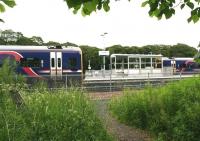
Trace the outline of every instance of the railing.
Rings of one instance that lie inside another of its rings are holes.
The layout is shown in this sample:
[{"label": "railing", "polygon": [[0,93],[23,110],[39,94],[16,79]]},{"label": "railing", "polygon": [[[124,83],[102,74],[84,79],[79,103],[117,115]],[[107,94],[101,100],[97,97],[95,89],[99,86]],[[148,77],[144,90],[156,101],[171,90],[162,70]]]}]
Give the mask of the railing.
[{"label": "railing", "polygon": [[[185,78],[199,76],[199,73],[184,72],[184,73],[180,72],[173,75],[170,73],[154,73],[132,74],[127,75],[123,74],[119,74],[111,73],[109,71],[105,71],[104,75],[101,74],[101,71],[97,73],[96,74],[94,71],[90,73],[92,74],[87,73],[83,76],[79,75],[64,75],[61,77],[53,76],[49,76],[35,77],[25,76],[25,81],[30,89],[33,88],[40,87],[43,85],[48,88],[51,89],[58,89],[63,88],[67,90],[67,89],[74,88],[74,87],[79,89],[94,92],[110,91],[109,92],[115,91],[119,91],[127,88],[132,89],[139,89],[145,87],[150,84],[153,86],[160,86],[164,85],[169,82],[178,81]],[[15,76],[15,79],[17,79],[17,76]]]}]

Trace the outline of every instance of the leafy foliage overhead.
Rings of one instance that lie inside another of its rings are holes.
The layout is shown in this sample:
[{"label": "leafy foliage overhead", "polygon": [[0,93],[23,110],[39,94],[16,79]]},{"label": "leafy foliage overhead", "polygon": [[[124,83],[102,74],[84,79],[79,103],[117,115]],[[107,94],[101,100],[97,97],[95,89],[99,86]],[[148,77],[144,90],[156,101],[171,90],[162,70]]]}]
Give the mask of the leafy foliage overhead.
[{"label": "leafy foliage overhead", "polygon": [[[16,5],[15,0],[0,0],[0,13],[6,12],[5,11],[5,7],[7,6],[12,8],[13,7]],[[4,22],[1,18],[0,21],[0,22]]]},{"label": "leafy foliage overhead", "polygon": [[[158,17],[156,18],[161,19],[164,17],[167,19],[171,18],[174,14],[175,15],[176,8],[184,9],[185,7],[189,8],[191,13],[189,18],[186,20],[189,22],[193,21],[195,23],[199,21],[200,17],[200,5],[199,7],[200,0],[193,0],[195,1],[187,0],[144,0],[141,5],[142,7],[149,6],[149,10],[148,14],[152,17]],[[110,0],[64,0],[67,4],[70,9],[73,9],[73,13],[76,14],[80,10],[83,16],[89,15],[93,12],[94,12],[98,10],[102,10],[102,9],[107,12],[110,10]],[[0,13],[5,12],[5,8],[6,6],[10,7],[14,7],[16,5],[15,0],[0,0]],[[0,18],[0,22],[3,22],[2,18],[1,20]],[[116,0],[114,1],[118,1],[120,0]],[[127,0],[130,1],[132,0]]]},{"label": "leafy foliage overhead", "polygon": [[101,10],[103,8],[106,12],[110,10],[109,4],[110,2],[110,0],[65,0],[69,8],[72,8],[74,13],[76,13],[81,9],[82,14],[83,16],[88,15],[90,15],[92,12],[98,10],[96,9]]},{"label": "leafy foliage overhead", "polygon": [[[198,20],[199,22],[200,14],[200,5],[199,7],[200,0],[193,0],[195,1],[187,0],[144,0],[141,5],[142,7],[149,6],[149,12],[148,12],[151,17],[158,17],[156,18],[161,19],[164,17],[167,19],[171,18],[175,13],[176,8],[178,8],[183,9],[187,7],[190,9],[191,13],[190,17],[188,18],[188,22],[194,21],[192,22],[196,23]],[[93,12],[97,11],[98,10],[102,10],[102,9],[107,12],[110,10],[110,0],[64,0],[67,4],[70,9],[73,9],[73,12],[76,13],[80,10],[83,16],[88,15],[89,15]],[[114,1],[118,1],[120,0],[116,0]],[[132,0],[127,0],[130,1]]]}]

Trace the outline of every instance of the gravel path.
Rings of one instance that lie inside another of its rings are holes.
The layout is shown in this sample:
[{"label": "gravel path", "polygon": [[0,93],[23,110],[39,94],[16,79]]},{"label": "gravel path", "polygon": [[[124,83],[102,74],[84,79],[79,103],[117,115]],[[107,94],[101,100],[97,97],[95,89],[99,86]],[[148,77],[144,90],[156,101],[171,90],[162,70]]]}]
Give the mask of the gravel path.
[{"label": "gravel path", "polygon": [[107,105],[109,101],[109,99],[105,99],[103,100],[96,100],[97,112],[99,116],[105,125],[109,133],[114,136],[114,138],[118,141],[152,141],[152,140],[148,134],[143,131],[130,127],[119,122],[109,114],[108,110],[108,106]]}]

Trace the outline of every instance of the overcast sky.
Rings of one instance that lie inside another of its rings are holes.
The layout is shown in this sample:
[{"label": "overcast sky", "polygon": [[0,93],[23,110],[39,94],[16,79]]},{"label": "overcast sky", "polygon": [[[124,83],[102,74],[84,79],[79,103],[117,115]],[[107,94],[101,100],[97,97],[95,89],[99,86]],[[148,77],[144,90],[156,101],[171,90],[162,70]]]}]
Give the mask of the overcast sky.
[{"label": "overcast sky", "polygon": [[[132,46],[141,46],[151,44],[164,44],[171,45],[179,43],[184,43],[194,47],[196,47],[200,40],[200,22],[196,24],[191,23],[187,23],[187,19],[189,16],[190,12],[186,9],[182,11],[178,8],[175,15],[169,20],[163,20],[159,21],[155,18],[150,18],[148,15],[148,7],[142,8],[141,5],[142,0],[132,0],[132,2],[128,2],[128,0],[123,0],[111,3],[111,10],[107,13],[102,11],[98,11],[90,16],[82,17],[81,14],[74,15],[71,10],[70,11],[63,0],[16,0],[17,6],[13,8],[8,8],[5,13],[0,15],[0,18],[4,19],[5,23],[0,23],[0,29],[4,30],[7,29],[11,29],[17,32],[22,32],[26,37],[37,36],[42,37],[45,42],[49,41],[70,42],[80,45],[85,45],[96,46],[102,48],[105,46],[109,46],[117,44]],[[109,33],[103,37],[100,35],[106,32]]]}]

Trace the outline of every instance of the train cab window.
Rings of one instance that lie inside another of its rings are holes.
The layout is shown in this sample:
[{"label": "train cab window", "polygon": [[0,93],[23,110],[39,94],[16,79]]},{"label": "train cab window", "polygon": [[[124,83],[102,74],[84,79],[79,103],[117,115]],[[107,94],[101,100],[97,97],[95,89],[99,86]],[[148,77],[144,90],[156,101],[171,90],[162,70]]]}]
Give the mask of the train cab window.
[{"label": "train cab window", "polygon": [[25,67],[41,67],[41,60],[37,58],[21,58],[20,61],[20,66]]},{"label": "train cab window", "polygon": [[69,58],[68,63],[70,65],[68,65],[70,69],[74,69],[77,65],[77,59],[73,57],[71,58]]}]

